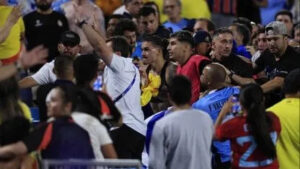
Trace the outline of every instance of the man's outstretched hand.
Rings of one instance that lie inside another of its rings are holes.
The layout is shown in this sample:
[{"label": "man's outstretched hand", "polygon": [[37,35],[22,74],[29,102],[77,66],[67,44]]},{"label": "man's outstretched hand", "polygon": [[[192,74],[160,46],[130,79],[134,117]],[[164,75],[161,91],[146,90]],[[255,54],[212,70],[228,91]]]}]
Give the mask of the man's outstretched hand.
[{"label": "man's outstretched hand", "polygon": [[40,45],[36,47],[29,51],[27,51],[24,47],[22,50],[20,54],[19,63],[21,66],[21,67],[25,69],[33,66],[37,64],[41,64],[46,62],[47,61],[46,59],[48,56],[48,49],[45,48],[41,45]]}]

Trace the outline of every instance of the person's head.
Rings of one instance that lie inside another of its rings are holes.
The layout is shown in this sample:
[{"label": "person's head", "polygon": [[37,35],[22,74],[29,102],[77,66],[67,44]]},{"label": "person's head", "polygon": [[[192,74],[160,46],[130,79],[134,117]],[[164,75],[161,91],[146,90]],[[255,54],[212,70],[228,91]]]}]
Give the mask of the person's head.
[{"label": "person's head", "polygon": [[126,37],[127,40],[131,47],[134,48],[136,44],[137,31],[137,27],[135,23],[132,20],[128,19],[121,19],[117,25],[116,26],[115,30],[113,34],[113,36],[122,36]]},{"label": "person's head", "polygon": [[199,31],[195,33],[193,37],[194,41],[195,49],[195,53],[200,55],[207,56],[208,56],[209,53],[211,49],[212,43],[212,39],[208,32],[204,31]]},{"label": "person's head", "polygon": [[212,64],[206,65],[202,71],[202,73],[200,77],[201,84],[201,88],[206,89],[204,90],[211,89],[215,89],[219,87],[225,83],[226,77],[226,73],[223,67],[217,64]]},{"label": "person's head", "polygon": [[238,23],[238,24],[242,24],[246,26],[250,32],[251,35],[252,31],[252,26],[251,21],[247,18],[243,17],[240,17],[236,18],[233,22],[233,24]]},{"label": "person's head", "polygon": [[181,18],[180,16],[182,7],[181,6],[181,0],[164,0],[163,3],[163,13],[168,16],[168,20],[173,21],[171,22],[176,22]]},{"label": "person's head", "polygon": [[67,56],[73,59],[75,59],[75,55],[76,57],[79,53],[81,49],[80,42],[80,38],[78,34],[72,31],[67,31],[63,33],[62,32],[58,46],[58,50],[61,56]]},{"label": "person's head", "polygon": [[212,36],[215,30],[215,26],[213,22],[210,20],[206,18],[201,18],[197,19],[195,23],[193,29],[195,34],[198,31],[205,31],[207,32]]},{"label": "person's head", "polygon": [[143,6],[150,7],[152,7],[155,11],[160,25],[160,17],[159,6],[153,1],[147,1],[149,2],[145,2]]},{"label": "person's head", "polygon": [[74,75],[76,80],[76,84],[81,87],[85,87],[90,88],[93,83],[97,77],[98,73],[98,64],[99,60],[98,59],[95,55],[91,54],[87,54],[89,55],[81,55],[76,58],[73,64],[74,71]]},{"label": "person's head", "polygon": [[259,31],[258,30],[257,43],[257,49],[262,52],[263,51],[267,49],[268,47],[266,36],[265,31],[263,30]]},{"label": "person's head", "polygon": [[47,116],[50,117],[58,117],[63,116],[70,115],[75,105],[74,101],[75,99],[73,98],[75,98],[73,94],[74,92],[73,88],[71,86],[67,86],[61,85],[63,86],[58,86],[52,89],[48,94],[46,98],[47,112]]},{"label": "person's head", "polygon": [[142,7],[139,12],[139,17],[140,21],[144,28],[144,33],[150,35],[154,34],[157,30],[159,26],[159,21],[157,17],[155,10],[151,7],[144,6],[146,7]]},{"label": "person's head", "polygon": [[283,92],[284,92],[286,97],[288,96],[295,97],[295,96],[299,98],[300,96],[300,70],[299,68],[290,72],[285,78],[283,88]]},{"label": "person's head", "polygon": [[19,104],[18,105],[19,97],[19,90],[18,83],[15,76],[13,76],[11,77],[0,81],[0,99],[1,97],[0,106],[0,122],[11,118],[12,117],[19,116],[23,116],[23,112]]},{"label": "person's head", "polygon": [[116,26],[119,22],[120,20],[124,18],[124,16],[123,15],[115,14],[111,16],[110,16],[107,24],[106,33],[107,38],[112,37],[115,30]]},{"label": "person's head", "polygon": [[150,64],[157,63],[157,61],[161,61],[163,59],[167,59],[168,55],[167,49],[168,41],[159,37],[160,36],[152,35],[148,35],[150,36],[146,36],[143,38],[142,47],[142,60],[144,64]]},{"label": "person's head", "polygon": [[270,23],[266,26],[265,31],[267,39],[268,47],[269,51],[274,54],[278,57],[282,55],[285,51],[287,47],[288,43],[287,30],[286,26],[284,23],[277,21],[275,21]]},{"label": "person's head", "polygon": [[213,36],[212,47],[215,56],[218,60],[218,56],[220,58],[224,57],[228,57],[231,53],[233,46],[233,35],[232,31],[227,28],[220,28],[216,30]]},{"label": "person's head", "polygon": [[294,30],[294,40],[300,44],[300,21],[299,23],[295,25]]},{"label": "person's head", "polygon": [[194,46],[194,41],[192,36],[189,32],[185,31],[180,31],[171,35],[167,49],[168,50],[170,59],[177,61],[180,64],[182,64],[192,55]]},{"label": "person's head", "polygon": [[233,33],[234,40],[235,40],[238,46],[243,45],[244,45],[244,46],[248,44],[250,40],[250,32],[249,30],[245,25],[237,23],[232,24],[229,28]]},{"label": "person's head", "polygon": [[284,10],[277,12],[275,16],[275,20],[278,21],[283,22],[286,26],[288,33],[288,35],[292,35],[293,25],[293,16],[291,12],[287,10]]},{"label": "person's head", "polygon": [[73,78],[73,72],[74,74],[73,67],[73,59],[69,58],[70,57],[59,56],[58,58],[57,56],[54,62],[54,68],[53,70],[58,79],[65,80],[70,80],[70,82]]},{"label": "person's head", "polygon": [[264,103],[264,96],[263,92],[261,88],[258,84],[249,84],[242,87],[240,93],[239,100],[241,104],[242,108],[242,110],[246,116],[246,123],[248,124],[247,128],[249,132],[254,138],[255,142],[257,143],[258,149],[268,157],[271,158],[275,158],[276,156],[276,151],[274,143],[273,143],[269,132],[272,127],[272,120],[267,114],[265,110]]},{"label": "person's head", "polygon": [[51,9],[51,7],[53,0],[35,0],[35,3],[38,9],[42,11],[49,11],[47,10]]},{"label": "person's head", "polygon": [[130,14],[135,17],[136,16],[137,16],[139,11],[142,7],[143,5],[143,1],[141,0],[125,0],[123,1],[126,9],[129,13]]},{"label": "person's head", "polygon": [[171,79],[169,84],[168,87],[169,98],[172,104],[173,104],[176,106],[180,106],[184,105],[189,104],[191,97],[192,93],[191,88],[191,84],[190,80],[186,77],[181,75],[176,75]]},{"label": "person's head", "polygon": [[112,48],[113,52],[120,56],[127,58],[128,57],[131,55],[131,47],[129,43],[128,42],[125,37],[121,36],[114,36],[106,40],[106,43],[108,47]]}]

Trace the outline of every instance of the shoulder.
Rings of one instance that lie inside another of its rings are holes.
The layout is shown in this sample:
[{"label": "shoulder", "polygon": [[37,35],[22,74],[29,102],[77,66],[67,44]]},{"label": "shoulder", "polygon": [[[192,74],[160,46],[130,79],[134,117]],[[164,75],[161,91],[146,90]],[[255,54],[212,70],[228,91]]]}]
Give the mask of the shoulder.
[{"label": "shoulder", "polygon": [[29,13],[24,16],[23,19],[26,20],[38,14],[37,13],[36,11],[33,11]]},{"label": "shoulder", "polygon": [[198,64],[202,62],[203,61],[210,61],[209,58],[205,57],[207,56],[197,55],[192,55],[190,61],[198,63]]}]

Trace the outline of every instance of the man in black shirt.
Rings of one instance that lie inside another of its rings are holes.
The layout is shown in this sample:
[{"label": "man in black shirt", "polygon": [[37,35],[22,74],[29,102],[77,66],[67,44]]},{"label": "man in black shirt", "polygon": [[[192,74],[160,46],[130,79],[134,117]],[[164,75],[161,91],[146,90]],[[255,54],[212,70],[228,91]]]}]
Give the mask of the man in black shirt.
[{"label": "man in black shirt", "polygon": [[[25,31],[26,29],[25,35],[27,43],[27,49],[29,50],[39,45],[43,45],[49,49],[48,61],[52,61],[54,57],[58,55],[57,47],[59,40],[61,34],[69,29],[67,20],[64,15],[54,11],[50,8],[53,0],[36,0],[37,10],[30,13],[24,16]],[[31,68],[34,73],[41,67],[39,66]]]},{"label": "man in black shirt", "polygon": [[[293,48],[288,45],[288,38],[287,34],[288,32],[286,27],[284,23],[276,21],[269,23],[266,27],[266,34],[268,46],[268,49],[263,52],[260,57],[256,61],[256,66],[254,69],[254,73],[258,73],[264,71],[267,76],[267,82],[261,85],[262,89],[263,89],[264,93],[268,93],[270,99],[269,101],[267,96],[267,101],[266,105],[269,106],[277,102],[282,98],[280,88],[282,87],[285,76],[291,71],[297,68],[300,68],[300,54],[296,52]],[[240,78],[236,75],[232,76],[232,78],[241,82],[241,81],[248,82],[252,80]]]},{"label": "man in black shirt", "polygon": [[139,12],[139,17],[140,21],[144,28],[144,31],[146,35],[156,35],[162,38],[164,38],[168,39],[170,35],[171,32],[167,29],[163,27],[163,26],[159,24],[159,20],[155,11],[152,7],[148,7],[146,6],[142,8],[141,8]]},{"label": "man in black shirt", "polygon": [[[222,64],[227,70],[228,74],[233,73],[239,76],[247,78],[251,78],[252,77],[252,73],[253,71],[251,65],[247,63],[238,56],[232,53],[233,43],[233,32],[226,28],[221,28],[217,30],[216,30],[213,37],[212,47],[213,51],[211,56],[213,61]],[[239,81],[235,81],[234,79],[230,80],[234,83],[240,84],[239,83]]]}]

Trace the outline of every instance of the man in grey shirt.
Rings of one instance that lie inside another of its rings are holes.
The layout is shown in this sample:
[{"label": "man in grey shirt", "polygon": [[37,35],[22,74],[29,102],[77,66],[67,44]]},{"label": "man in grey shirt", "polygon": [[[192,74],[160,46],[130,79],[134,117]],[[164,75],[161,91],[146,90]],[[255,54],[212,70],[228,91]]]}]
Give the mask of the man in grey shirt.
[{"label": "man in grey shirt", "polygon": [[213,123],[210,117],[205,113],[191,108],[189,102],[191,98],[191,84],[189,80],[183,76],[175,76],[171,81],[168,89],[171,102],[174,107],[174,111],[167,116],[156,122],[150,142],[149,159],[149,169],[211,169],[211,150],[210,152],[213,132]]}]

